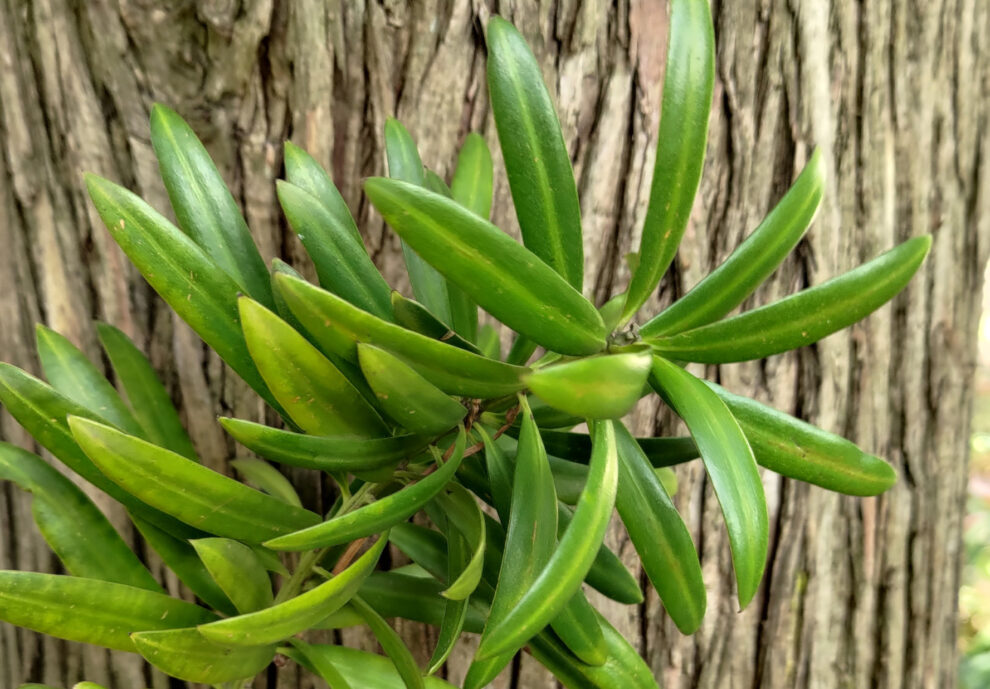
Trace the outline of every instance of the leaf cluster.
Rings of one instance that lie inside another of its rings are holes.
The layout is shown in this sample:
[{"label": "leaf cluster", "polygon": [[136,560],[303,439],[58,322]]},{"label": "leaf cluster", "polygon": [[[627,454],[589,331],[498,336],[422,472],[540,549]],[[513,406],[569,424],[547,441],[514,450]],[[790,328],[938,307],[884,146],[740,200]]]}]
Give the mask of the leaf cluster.
[{"label": "leaf cluster", "polygon": [[[701,458],[724,515],[741,608],[757,596],[769,549],[767,507],[758,466],[838,492],[864,496],[881,493],[895,481],[893,468],[850,442],[693,376],[683,364],[751,361],[814,342],[869,314],[904,288],[929,249],[929,237],[913,238],[851,272],[763,307],[728,316],[770,275],[806,232],[824,193],[824,165],[817,151],[777,205],[724,263],[668,308],[636,327],[630,324],[670,264],[688,221],[704,159],[714,71],[714,39],[707,2],[672,0],[670,42],[655,173],[636,264],[627,290],[598,308],[583,296],[583,243],[577,190],[556,114],[532,53],[514,26],[495,16],[487,25],[490,100],[523,243],[489,222],[494,172],[484,138],[467,135],[450,184],[424,166],[410,134],[394,119],[385,128],[389,177],[366,180],[365,195],[401,239],[414,299],[392,291],[371,260],[347,206],[326,171],[304,151],[288,143],[277,199],[313,261],[319,284],[309,283],[282,261],[266,266],[234,201],[201,143],[179,115],[160,105],[151,113],[152,140],[178,226],[126,189],[93,175],[86,179],[91,198],[112,236],[156,291],[284,420],[284,428],[221,417],[222,428],[253,456],[234,461],[245,483],[204,467],[150,362],[121,331],[101,323],[98,333],[123,395],[63,336],[39,326],[38,347],[46,382],[7,364],[0,365],[0,402],[60,463],[123,505],[147,543],[199,600],[192,604],[169,596],[82,490],[36,454],[0,444],[0,476],[31,492],[37,525],[69,574],[0,572],[0,619],[54,636],[139,653],[174,678],[241,688],[281,652],[322,677],[333,689],[450,686],[435,676],[463,633],[481,635],[464,687],[480,689],[525,648],[570,688],[658,686],[644,660],[587,600],[584,584],[623,604],[642,602],[640,584],[602,540],[616,510],[667,613],[685,635],[697,631],[706,610],[706,592],[696,546],[672,499],[671,466]],[[621,420],[643,396],[656,393],[684,421],[691,437],[635,438]],[[306,508],[276,465],[320,470],[340,497],[326,514]],[[304,631],[368,625],[389,658],[302,640]],[[427,667],[419,667],[387,620],[398,616],[439,626],[438,643]],[[512,330],[515,341],[503,358],[496,329],[478,323],[480,309]],[[383,572],[377,561],[389,542],[413,563]]]}]

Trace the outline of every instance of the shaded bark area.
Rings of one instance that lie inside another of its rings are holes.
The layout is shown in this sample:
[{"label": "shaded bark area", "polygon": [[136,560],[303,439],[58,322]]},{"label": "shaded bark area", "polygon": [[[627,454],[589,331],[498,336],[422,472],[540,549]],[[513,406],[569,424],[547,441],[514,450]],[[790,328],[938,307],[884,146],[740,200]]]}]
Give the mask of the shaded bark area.
[{"label": "shaded bark area", "polygon": [[[648,312],[676,298],[727,255],[782,194],[817,144],[830,173],[826,197],[813,229],[767,285],[743,306],[756,306],[845,271],[910,236],[933,233],[933,252],[905,293],[865,322],[799,352],[703,371],[723,384],[847,436],[895,463],[902,478],[891,492],[877,499],[848,499],[765,473],[773,540],[765,585],[746,612],[736,610],[727,543],[717,504],[699,464],[684,467],[677,501],[702,552],[710,609],[699,634],[681,637],[652,593],[641,607],[623,607],[601,600],[605,614],[645,653],[664,687],[954,687],[958,560],[981,275],[990,245],[990,6],[980,0],[880,1],[761,0],[715,5],[718,69],[705,175],[684,243]],[[265,258],[279,255],[311,275],[301,243],[283,224],[274,193],[284,139],[294,140],[326,164],[354,211],[373,256],[395,287],[406,291],[398,243],[360,195],[361,178],[383,172],[383,123],[393,114],[417,137],[425,164],[449,176],[462,136],[475,129],[487,138],[496,160],[495,223],[518,233],[487,103],[482,25],[491,11],[510,17],[532,44],[555,98],[581,190],[588,294],[600,303],[629,280],[623,256],[637,247],[652,171],[668,14],[664,0],[519,1],[207,0],[159,3],[142,0],[0,0],[0,358],[37,373],[32,327],[43,320],[102,362],[92,320],[118,325],[146,349],[182,407],[184,419],[206,464],[225,471],[236,450],[213,419],[220,413],[258,420],[272,415],[154,295],[110,239],[83,193],[80,172],[90,170],[131,187],[163,212],[168,206],[148,139],[148,110],[156,100],[176,108],[203,138],[238,198]],[[84,678],[112,687],[169,686],[137,657],[64,643],[0,625],[0,689],[31,681],[66,687]],[[27,497],[4,485],[0,490],[0,569],[58,570],[33,526]],[[528,658],[497,679],[496,687],[553,687],[556,683]],[[654,405],[636,410],[638,431],[675,432],[669,413]],[[318,687],[290,664],[254,686]],[[419,625],[398,624],[422,660],[429,656],[436,633]],[[444,672],[455,683],[462,679],[473,648],[470,639],[458,647]],[[315,506],[325,497],[316,475],[292,472],[305,501]],[[30,438],[3,414],[0,437],[31,447]],[[632,567],[636,555],[617,527],[609,536]],[[341,633],[347,644],[378,648],[362,630]],[[122,512],[104,498],[100,503],[125,533],[130,533]]]}]

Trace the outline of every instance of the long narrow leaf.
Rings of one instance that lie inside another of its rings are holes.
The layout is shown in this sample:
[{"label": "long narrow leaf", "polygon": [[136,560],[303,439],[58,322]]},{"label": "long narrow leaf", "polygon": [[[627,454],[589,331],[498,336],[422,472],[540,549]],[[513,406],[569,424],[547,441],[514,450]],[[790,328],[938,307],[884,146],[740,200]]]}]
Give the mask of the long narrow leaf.
[{"label": "long narrow leaf", "polygon": [[341,296],[357,306],[387,320],[391,320],[390,288],[373,263],[363,244],[355,242],[349,227],[340,225],[338,218],[312,194],[292,184],[280,181],[277,185],[278,198],[288,221],[313,260],[321,286]]},{"label": "long narrow leaf", "polygon": [[[351,689],[400,689],[403,685],[402,679],[389,659],[380,655],[342,646],[312,645],[307,650],[307,657],[312,658],[316,653],[326,662],[334,667],[350,684]],[[426,677],[424,681],[425,689],[456,689],[449,682],[433,677]],[[292,648],[280,648],[279,652],[298,661],[304,660],[300,654]],[[335,685],[331,689],[339,689]],[[298,646],[299,642],[292,642]]]},{"label": "long narrow leaf", "polygon": [[240,647],[213,642],[205,638],[194,628],[139,632],[132,634],[132,639],[138,652],[153,665],[173,677],[188,681],[215,685],[236,680],[251,678],[266,668],[275,656],[276,648],[274,644],[262,646]]},{"label": "long narrow leaf", "polygon": [[85,180],[93,203],[114,239],[132,262],[156,291],[186,323],[258,393],[278,410],[278,406],[262,379],[249,355],[239,324],[236,299],[243,289],[231,278],[198,246],[177,228],[130,191],[93,175],[86,175]]},{"label": "long narrow leaf", "polygon": [[124,390],[134,415],[150,441],[197,462],[198,457],[190,439],[168,394],[149,361],[123,332],[109,324],[98,323],[97,328],[99,339]]},{"label": "long narrow leaf", "polygon": [[269,307],[273,306],[271,288],[266,267],[237,204],[203,145],[189,126],[176,112],[157,103],[151,112],[151,138],[164,183],[180,226],[245,292]]},{"label": "long narrow leaf", "polygon": [[218,643],[227,643],[238,646],[253,646],[281,641],[309,628],[328,616],[345,604],[354,596],[363,581],[375,567],[388,540],[384,534],[374,545],[352,564],[331,579],[308,591],[286,601],[265,609],[200,626],[199,631],[207,638]]},{"label": "long narrow leaf", "polygon": [[[402,238],[402,249],[410,281],[415,297],[444,322],[450,324],[451,318],[447,285],[443,275]],[[385,140],[389,177],[425,188],[422,162],[412,137],[402,124],[393,118],[388,118],[385,127]]]},{"label": "long narrow leaf", "polygon": [[[533,582],[507,615],[494,621],[483,637],[476,656],[481,659],[517,649],[555,617],[579,589],[599,550],[613,510],[618,476],[615,433],[612,421],[600,421],[593,425],[593,452],[588,482],[579,502],[572,521],[556,550]],[[508,550],[505,557],[510,557]]]},{"label": "long narrow leaf", "polygon": [[350,434],[366,437],[381,437],[386,431],[382,419],[344,375],[310,343],[287,323],[258,303],[244,297],[238,299],[241,322],[248,349],[268,387],[293,421],[305,432],[320,435]]},{"label": "long narrow leaf", "polygon": [[224,538],[206,538],[191,541],[192,546],[212,578],[232,602],[239,613],[248,613],[268,607],[273,603],[273,594],[271,584],[267,571],[254,551],[249,547],[237,541]]},{"label": "long narrow leaf", "polygon": [[126,507],[130,511],[154,523],[169,533],[184,538],[199,537],[202,533],[149,506],[119,487],[102,473],[78,445],[72,436],[66,417],[77,416],[105,424],[106,420],[65,397],[45,383],[22,370],[5,363],[0,363],[0,401],[11,415],[44,447],[75,473]]},{"label": "long narrow leaf", "polygon": [[219,422],[232,437],[247,448],[270,460],[289,465],[329,472],[351,472],[372,471],[397,464],[401,459],[413,456],[427,446],[428,439],[408,435],[369,439],[346,436],[323,437],[295,433],[244,420],[221,417]]},{"label": "long narrow leaf", "polygon": [[754,310],[672,336],[646,339],[658,353],[674,359],[707,363],[725,363],[758,359],[813,343],[860,320],[881,306],[902,290],[917,270],[930,248],[931,237],[927,235],[908,240],[855,269],[821,284]]},{"label": "long narrow leaf", "polygon": [[388,656],[407,689],[425,689],[424,679],[411,652],[402,639],[390,625],[369,605],[357,594],[351,599],[350,604],[363,617],[385,653]]},{"label": "long narrow leaf", "polygon": [[[490,218],[493,193],[493,167],[490,153],[483,138],[475,133],[469,133],[459,153],[457,163],[451,183],[451,196],[455,201],[485,220]],[[478,319],[478,308],[476,303],[459,288],[449,289],[451,309],[452,326],[468,340],[473,342],[477,339]]]},{"label": "long narrow leaf", "polygon": [[658,356],[654,358],[651,381],[662,397],[686,423],[698,447],[722,510],[728,531],[737,583],[739,604],[743,608],[751,601],[759,586],[765,568],[769,542],[767,507],[763,487],[752,451],[742,430],[724,403],[701,381],[677,366]]},{"label": "long narrow leaf", "polygon": [[349,361],[357,362],[357,342],[365,342],[388,350],[404,359],[422,375],[447,393],[478,397],[495,397],[513,393],[522,388],[521,376],[529,369],[510,365],[475,354],[405,329],[377,318],[356,308],[332,294],[300,280],[280,274],[275,280],[278,288],[297,317],[325,351],[333,353]]},{"label": "long narrow leaf", "polygon": [[361,369],[385,413],[400,425],[412,433],[427,436],[440,434],[456,426],[467,414],[467,408],[435,386],[402,360],[385,350],[368,344],[358,344],[358,352]]},{"label": "long narrow leaf", "polygon": [[12,481],[33,495],[32,510],[38,527],[46,541],[70,573],[75,576],[98,579],[164,593],[160,586],[102,513],[85,494],[68,479],[41,458],[16,446],[0,442],[0,479]]},{"label": "long narrow leaf", "polygon": [[157,592],[99,580],[30,572],[0,571],[0,620],[59,638],[133,652],[137,651],[129,635],[134,632],[188,627],[215,619],[215,615],[202,608]]},{"label": "long narrow leaf", "polygon": [[237,608],[213,578],[188,540],[177,538],[162,530],[138,516],[130,514],[132,521],[147,545],[157,554],[168,569],[193,593],[206,604],[215,610],[226,615],[236,614]]},{"label": "long narrow leaf", "polygon": [[104,425],[76,417],[70,417],[69,423],[73,436],[93,462],[110,478],[122,488],[147,503],[190,525],[218,535],[255,543],[317,523],[320,519],[316,514],[287,504],[171,452],[157,447]]},{"label": "long narrow leaf", "polygon": [[486,310],[505,324],[552,350],[567,354],[593,354],[604,348],[604,324],[596,309],[576,290],[544,263],[538,256],[516,242],[492,224],[468,211],[452,200],[407,183],[372,177],[364,183],[366,194],[391,227],[421,255]]},{"label": "long narrow leaf", "polygon": [[733,252],[721,265],[705,277],[687,294],[639,329],[641,337],[651,337],[675,333],[708,324],[723,317],[747,298],[777,267],[796,245],[814,218],[824,192],[825,174],[820,151],[816,149],[802,172],[787,193],[761,223]]},{"label": "long narrow leaf", "polygon": [[490,19],[486,29],[488,52],[487,72],[491,103],[515,208],[526,247],[560,274],[571,286],[580,291],[583,285],[583,249],[579,200],[570,160],[552,101],[543,80],[539,65],[520,33],[508,21],[496,16]]},{"label": "long narrow leaf", "polygon": [[144,431],[118,393],[100,371],[90,362],[88,358],[65,337],[38,323],[35,330],[39,356],[45,376],[53,388],[74,402],[88,408],[125,432],[143,437]]},{"label": "long narrow leaf", "polygon": [[349,208],[330,176],[315,159],[303,149],[289,141],[284,144],[284,156],[287,181],[314,196],[334,216],[334,220],[338,227],[358,245],[363,246],[363,241]]},{"label": "long narrow leaf", "polygon": [[415,483],[395,493],[352,511],[316,525],[268,541],[263,545],[274,550],[297,551],[340,544],[387,529],[411,516],[436,495],[454,475],[463,458],[466,441],[466,432],[461,428],[458,434],[451,457],[437,470]]},{"label": "long narrow leaf", "polygon": [[638,266],[633,272],[621,321],[628,321],[652,293],[672,261],[686,227],[700,180],[706,149],[709,115],[713,95],[715,48],[711,11],[707,0],[671,0],[669,39],[660,123],[657,139],[657,151],[649,201],[640,244]]},{"label": "long narrow leaf", "polygon": [[864,452],[850,441],[748,398],[735,395],[709,381],[708,384],[729,408],[745,433],[759,464],[782,475],[849,495],[862,496],[878,495],[892,486],[898,477],[892,466],[879,457]]},{"label": "long narrow leaf", "polygon": [[616,506],[646,572],[666,609],[683,634],[693,634],[700,626],[706,607],[706,593],[698,554],[687,528],[638,443],[621,423],[616,425],[619,477]]}]

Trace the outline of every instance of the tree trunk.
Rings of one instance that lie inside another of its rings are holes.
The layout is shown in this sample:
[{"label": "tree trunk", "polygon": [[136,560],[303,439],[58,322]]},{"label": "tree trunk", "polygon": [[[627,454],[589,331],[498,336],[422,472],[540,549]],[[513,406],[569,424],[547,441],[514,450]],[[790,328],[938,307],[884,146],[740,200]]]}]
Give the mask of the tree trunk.
[{"label": "tree trunk", "polygon": [[[806,239],[746,309],[834,276],[911,236],[933,233],[934,250],[904,294],[865,322],[799,352],[705,371],[728,386],[851,438],[895,463],[901,479],[889,493],[874,499],[845,498],[766,473],[772,540],[765,584],[748,610],[737,612],[724,525],[700,464],[684,467],[677,500],[702,554],[710,607],[702,629],[691,638],[679,635],[652,593],[639,608],[601,602],[607,615],[646,657],[668,689],[722,687],[952,687],[956,671],[956,604],[971,395],[982,272],[990,242],[990,5],[981,0],[881,1],[762,0],[715,4],[717,76],[705,173],[682,249],[649,310],[672,301],[727,255],[781,195],[816,145],[822,148],[830,181],[820,214]],[[471,129],[485,134],[496,158],[495,223],[518,232],[488,106],[482,26],[490,11],[506,15],[523,31],[541,62],[558,107],[581,192],[589,295],[600,303],[629,280],[623,255],[637,248],[654,156],[666,47],[667,3],[662,0],[524,2],[339,0],[151,2],[135,0],[0,0],[0,358],[37,372],[31,326],[43,320],[101,362],[92,320],[111,321],[143,345],[173,391],[198,448],[208,464],[222,470],[236,449],[213,420],[218,412],[259,419],[265,408],[154,295],[111,240],[84,194],[79,173],[91,170],[132,188],[161,210],[169,208],[149,144],[148,111],[155,100],[175,107],[201,135],[241,203],[265,258],[279,255],[312,274],[298,239],[284,227],[274,194],[284,140],[293,139],[327,165],[357,216],[374,259],[397,288],[406,290],[398,243],[360,195],[361,179],[383,171],[383,123],[392,114],[409,126],[429,167],[449,175],[460,140]],[[0,625],[0,689],[31,681],[66,687],[84,678],[122,689],[169,684],[137,657],[69,644]],[[31,522],[28,498],[8,485],[0,489],[0,567],[38,571],[57,567]],[[528,659],[497,679],[497,687],[553,687],[550,676]],[[669,413],[652,406],[637,411],[638,431],[674,432]],[[268,687],[318,687],[290,664],[268,677]],[[399,624],[422,660],[436,634],[420,625]],[[472,649],[465,641],[445,669],[450,681],[461,681]],[[0,436],[31,447],[31,439],[6,415],[0,418]],[[305,501],[321,500],[313,474],[295,472]],[[636,553],[617,527],[610,536],[633,567]],[[375,649],[365,633],[347,631],[343,641]],[[123,514],[105,499],[100,503],[126,531]]]}]

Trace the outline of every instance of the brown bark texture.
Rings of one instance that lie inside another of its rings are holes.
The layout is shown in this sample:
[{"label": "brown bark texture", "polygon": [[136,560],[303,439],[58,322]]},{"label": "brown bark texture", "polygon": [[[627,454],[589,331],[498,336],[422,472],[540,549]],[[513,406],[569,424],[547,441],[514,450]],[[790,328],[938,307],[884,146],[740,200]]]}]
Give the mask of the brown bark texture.
[{"label": "brown bark texture", "polygon": [[[737,611],[724,525],[700,464],[682,467],[677,502],[696,538],[709,590],[709,612],[696,636],[680,636],[651,592],[641,607],[596,601],[648,660],[666,688],[930,688],[955,686],[957,589],[976,333],[983,267],[990,247],[990,5],[983,0],[752,0],[715,3],[717,74],[705,173],[684,244],[649,309],[671,302],[726,256],[779,198],[817,144],[824,151],[828,191],[816,223],[796,251],[743,308],[753,307],[836,275],[909,237],[932,232],[934,250],[904,294],[862,323],[805,349],[763,361],[695,371],[850,438],[893,462],[901,475],[896,487],[877,499],[851,499],[765,473],[772,541],[765,584],[749,609]],[[491,12],[508,16],[529,39],[556,101],[582,197],[588,295],[600,303],[629,280],[623,256],[637,247],[654,157],[668,21],[665,0],[415,0],[88,0],[0,0],[0,358],[37,373],[32,326],[39,320],[62,332],[102,365],[92,320],[115,323],[146,349],[180,405],[197,448],[210,466],[226,471],[236,449],[214,421],[217,413],[273,420],[257,399],[150,290],[114,244],[84,194],[80,174],[91,170],[132,188],[164,212],[169,208],[149,143],[148,112],[156,100],[176,108],[200,134],[238,198],[265,258],[279,255],[311,275],[300,240],[287,230],[274,195],[283,141],[291,138],[328,166],[358,219],[372,255],[395,287],[405,290],[399,244],[361,196],[361,178],[382,172],[385,117],[398,116],[416,137],[426,164],[448,175],[463,136],[472,129],[486,136],[496,159],[495,223],[518,233],[488,104],[482,25]],[[134,656],[70,644],[0,625],[0,689],[31,681],[66,687],[83,678],[120,689],[175,686]],[[0,569],[58,570],[32,524],[28,497],[6,485],[0,488]],[[556,687],[540,666],[526,658],[499,676],[494,687]],[[283,689],[322,686],[290,664],[254,684]],[[674,433],[670,415],[655,404],[636,410],[637,431]],[[428,657],[436,631],[400,621],[399,626],[422,661]],[[463,641],[442,673],[455,683],[463,678],[474,642]],[[291,473],[310,505],[326,499],[314,474]],[[0,436],[32,448],[31,440],[4,412]],[[620,527],[608,536],[631,567],[637,560]],[[348,644],[377,649],[367,633],[353,629],[339,635]],[[120,510],[102,498],[100,504],[139,547]]]}]

